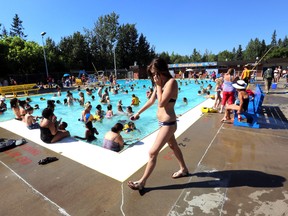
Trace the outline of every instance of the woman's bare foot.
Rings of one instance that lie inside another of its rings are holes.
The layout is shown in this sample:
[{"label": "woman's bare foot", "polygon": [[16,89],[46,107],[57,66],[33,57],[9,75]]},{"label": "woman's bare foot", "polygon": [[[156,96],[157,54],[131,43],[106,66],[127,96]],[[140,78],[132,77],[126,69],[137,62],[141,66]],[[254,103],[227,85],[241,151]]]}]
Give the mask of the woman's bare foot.
[{"label": "woman's bare foot", "polygon": [[231,119],[226,117],[225,117],[220,121],[223,122],[231,121]]},{"label": "woman's bare foot", "polygon": [[136,190],[140,190],[138,191],[143,190],[144,186],[144,185],[137,181],[133,182],[132,181],[128,181],[128,185],[131,189]]}]

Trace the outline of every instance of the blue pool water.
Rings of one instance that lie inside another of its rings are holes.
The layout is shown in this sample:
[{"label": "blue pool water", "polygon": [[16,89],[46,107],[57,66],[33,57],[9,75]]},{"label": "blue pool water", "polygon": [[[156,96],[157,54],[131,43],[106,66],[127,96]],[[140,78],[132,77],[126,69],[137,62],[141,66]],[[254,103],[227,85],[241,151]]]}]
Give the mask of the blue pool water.
[{"label": "blue pool water", "polygon": [[[130,119],[125,115],[121,115],[117,114],[117,104],[120,99],[122,100],[123,110],[126,111],[126,107],[131,104],[132,94],[138,96],[141,102],[139,107],[133,107],[133,111],[136,112],[147,102],[146,93],[151,85],[151,80],[139,80],[131,81],[119,80],[118,82],[122,88],[123,87],[129,91],[127,95],[120,92],[115,95],[111,93],[109,95],[113,109],[114,115],[112,119],[105,118],[102,122],[94,122],[93,124],[97,129],[99,133],[96,140],[91,143],[102,146],[102,141],[106,132],[110,130],[113,125],[119,121],[124,122]],[[197,91],[201,89],[199,84],[195,84],[193,80],[190,81],[186,80],[180,82],[178,79],[178,85],[180,89],[178,96],[178,99],[175,105],[176,114],[178,115],[183,114],[196,106],[205,100],[206,98],[198,95]],[[84,108],[77,103],[72,106],[65,106],[62,104],[56,104],[55,112],[54,112],[58,119],[62,116],[62,120],[68,123],[68,129],[72,136],[79,136],[84,137],[85,131],[85,127],[84,122],[78,121]],[[157,99],[155,104],[149,109],[142,113],[140,119],[134,122],[138,130],[126,134],[123,131],[122,135],[126,140],[135,139],[142,139],[150,134],[159,128],[156,115],[157,105]],[[41,116],[41,112],[47,105],[47,100],[52,99],[56,101],[59,100],[63,103],[64,98],[66,98],[66,91],[62,89],[62,95],[59,97],[52,94],[46,94],[31,96],[32,102],[29,104],[34,107],[35,103],[39,105],[40,109],[34,111],[33,115],[37,116]],[[93,94],[96,100],[92,101],[91,96],[87,96],[85,92],[85,102],[90,101],[93,107],[90,113],[95,114],[97,105],[100,104],[98,94],[97,96],[97,90]],[[3,122],[14,118],[14,114],[10,108],[9,98],[5,101],[9,109],[2,115],[0,115],[0,121]],[[79,98],[77,90],[72,91],[74,98]],[[185,96],[188,100],[188,105],[185,105],[182,100]],[[101,104],[103,110],[107,111],[107,105]],[[211,82],[204,81],[204,88]],[[132,92],[129,86],[134,85],[134,89]],[[46,100],[40,100],[40,97],[44,97]],[[22,100],[26,98],[18,98]]]}]

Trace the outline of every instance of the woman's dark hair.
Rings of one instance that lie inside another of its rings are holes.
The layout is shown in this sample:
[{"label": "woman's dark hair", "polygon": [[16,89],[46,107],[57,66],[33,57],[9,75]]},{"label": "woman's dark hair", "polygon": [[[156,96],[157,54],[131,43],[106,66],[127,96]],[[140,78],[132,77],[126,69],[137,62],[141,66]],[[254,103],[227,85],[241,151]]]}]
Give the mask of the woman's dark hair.
[{"label": "woman's dark hair", "polygon": [[99,103],[96,107],[97,110],[101,110],[102,108],[102,107]]},{"label": "woman's dark hair", "polygon": [[227,72],[227,74],[233,75],[234,73],[234,69],[233,68],[229,68]]},{"label": "woman's dark hair", "polygon": [[16,98],[14,98],[10,100],[11,109],[12,108],[14,108],[18,106],[18,99]]},{"label": "woman's dark hair", "polygon": [[118,132],[123,130],[124,127],[123,124],[120,123],[116,123],[111,129],[112,132],[118,133]]},{"label": "woman's dark hair", "polygon": [[173,78],[169,71],[168,66],[168,65],[164,59],[162,58],[157,58],[153,59],[149,66],[148,64],[147,71],[148,75],[151,79],[152,83],[153,86],[154,84],[153,76],[151,71],[153,67],[156,69],[156,74],[160,75],[160,74],[169,78]]},{"label": "woman's dark hair", "polygon": [[63,127],[65,130],[68,126],[67,122],[62,122]]},{"label": "woman's dark hair", "polygon": [[42,117],[48,119],[49,119],[49,116],[50,118],[53,114],[54,116],[53,111],[53,110],[49,108],[45,108],[42,112]]},{"label": "woman's dark hair", "polygon": [[25,106],[27,103],[27,102],[23,100],[19,100],[18,103],[19,101],[19,106],[23,108],[25,108]]},{"label": "woman's dark hair", "polygon": [[87,129],[91,130],[89,131],[93,130],[93,125],[91,121],[89,121],[85,124],[87,128]]},{"label": "woman's dark hair", "polygon": [[132,113],[133,111],[131,106],[127,106],[126,109],[130,110]]},{"label": "woman's dark hair", "polygon": [[107,105],[107,110],[112,110],[112,105],[110,104]]}]

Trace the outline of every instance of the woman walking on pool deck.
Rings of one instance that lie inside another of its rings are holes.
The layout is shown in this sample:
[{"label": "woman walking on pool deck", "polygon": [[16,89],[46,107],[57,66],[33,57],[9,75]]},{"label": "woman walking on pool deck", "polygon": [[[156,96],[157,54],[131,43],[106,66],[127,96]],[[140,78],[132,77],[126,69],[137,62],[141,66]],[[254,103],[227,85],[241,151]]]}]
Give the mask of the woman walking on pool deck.
[{"label": "woman walking on pool deck", "polygon": [[174,109],[175,104],[178,94],[178,85],[176,80],[172,76],[169,72],[167,63],[162,58],[155,58],[148,67],[147,72],[151,79],[154,86],[154,90],[151,97],[141,109],[137,113],[132,116],[134,119],[138,119],[140,114],[153,105],[157,98],[158,100],[158,108],[157,115],[159,122],[160,128],[157,136],[155,141],[153,145],[149,151],[149,159],[144,173],[142,177],[137,181],[129,181],[128,184],[129,187],[134,190],[142,190],[144,187],[147,180],[153,171],[156,165],[157,157],[159,152],[167,142],[169,146],[173,151],[178,161],[180,167],[179,171],[175,172],[172,176],[172,178],[177,178],[187,176],[189,173],[183,158],[182,152],[178,146],[174,134],[177,128],[176,119],[176,115]]}]

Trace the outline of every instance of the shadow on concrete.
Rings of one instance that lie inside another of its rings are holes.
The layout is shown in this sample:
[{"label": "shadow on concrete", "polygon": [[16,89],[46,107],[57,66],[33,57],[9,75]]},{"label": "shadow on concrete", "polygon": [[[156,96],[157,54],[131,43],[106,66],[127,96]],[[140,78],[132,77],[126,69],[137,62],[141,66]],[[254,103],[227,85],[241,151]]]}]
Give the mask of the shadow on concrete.
[{"label": "shadow on concrete", "polygon": [[287,119],[281,110],[278,106],[263,106],[262,109],[261,115],[259,118],[259,123],[261,128],[280,129],[288,129],[288,121]]},{"label": "shadow on concrete", "polygon": [[148,187],[138,192],[142,195],[151,191],[156,190],[172,190],[177,189],[200,188],[215,188],[219,187],[222,188],[241,187],[245,186],[258,188],[259,187],[271,188],[278,187],[282,187],[284,182],[287,180],[284,177],[253,170],[229,170],[225,171],[207,172],[202,172],[190,174],[191,177],[195,176],[203,178],[216,178],[214,179],[210,179],[205,181],[191,182],[186,183],[182,184],[177,184],[155,187]]}]

